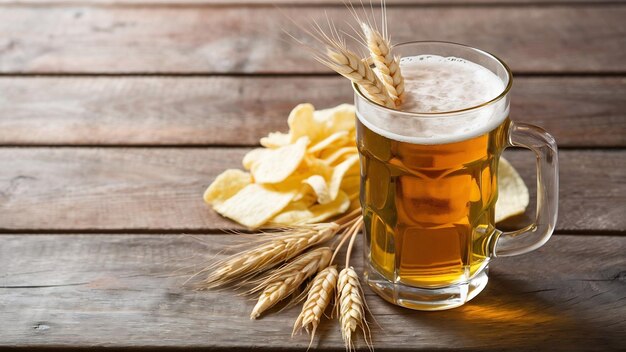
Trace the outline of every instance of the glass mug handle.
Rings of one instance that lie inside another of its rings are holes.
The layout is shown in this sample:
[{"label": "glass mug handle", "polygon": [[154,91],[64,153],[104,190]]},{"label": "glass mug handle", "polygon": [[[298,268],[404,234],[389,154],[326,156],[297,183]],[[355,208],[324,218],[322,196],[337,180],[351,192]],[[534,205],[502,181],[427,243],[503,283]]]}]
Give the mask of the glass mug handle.
[{"label": "glass mug handle", "polygon": [[534,222],[528,226],[517,231],[503,232],[496,230],[495,247],[492,251],[492,257],[501,257],[512,256],[527,253],[540,247],[548,241],[554,231],[557,219],[559,186],[558,181],[558,155],[556,141],[551,135],[541,128],[527,124],[511,122],[508,129],[506,147],[513,146],[529,149],[536,154],[537,180],[537,201],[536,218]]}]

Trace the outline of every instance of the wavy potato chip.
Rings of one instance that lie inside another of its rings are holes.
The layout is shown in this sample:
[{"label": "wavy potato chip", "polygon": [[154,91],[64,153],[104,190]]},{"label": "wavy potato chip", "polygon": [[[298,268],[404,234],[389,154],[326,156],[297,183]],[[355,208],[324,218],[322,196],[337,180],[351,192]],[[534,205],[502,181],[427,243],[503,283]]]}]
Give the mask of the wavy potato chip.
[{"label": "wavy potato chip", "polygon": [[335,164],[336,162],[345,160],[344,156],[345,157],[353,155],[357,155],[358,151],[356,146],[352,146],[348,147],[344,147],[334,150],[328,150],[329,154],[323,153],[319,156],[323,162],[329,165]]},{"label": "wavy potato chip", "polygon": [[350,206],[350,200],[348,196],[343,192],[339,191],[338,195],[332,202],[325,204],[319,204],[311,206],[309,209],[311,213],[311,217],[305,222],[309,223],[314,223],[321,222],[330,218],[336,215],[342,214],[347,211]]},{"label": "wavy potato chip", "polygon": [[520,175],[507,160],[501,157],[499,162],[498,173],[498,190],[499,194],[495,210],[495,221],[498,222],[510,217],[524,213],[529,203],[529,191]]},{"label": "wavy potato chip", "polygon": [[310,143],[308,137],[300,137],[295,143],[275,149],[267,149],[257,162],[254,162],[251,167],[251,173],[256,183],[273,184],[283,181],[289,177],[298,167],[301,163],[305,155],[307,145]]},{"label": "wavy potato chip", "polygon": [[316,122],[313,113],[315,108],[310,104],[298,104],[291,112],[288,118],[288,124],[290,129],[289,134],[291,143],[295,142],[301,138],[307,136],[312,143],[317,142],[322,132],[323,134],[323,126]]},{"label": "wavy potato chip", "polygon": [[358,155],[352,155],[345,160],[334,168],[329,184],[329,192],[331,199],[335,199],[338,193],[342,182],[345,175],[353,168],[359,170],[354,166],[357,166],[359,161]]},{"label": "wavy potato chip", "polygon": [[330,196],[329,190],[327,182],[325,178],[319,175],[312,175],[302,182],[310,186],[316,196],[316,199],[319,204],[326,204],[332,202],[333,199]]},{"label": "wavy potato chip", "polygon": [[270,221],[271,224],[280,225],[292,225],[314,223],[321,222],[337,215],[344,213],[350,206],[350,200],[346,194],[342,192],[340,192],[335,200],[330,203],[324,204],[320,204],[309,206],[301,202],[294,202],[287,207]]},{"label": "wavy potato chip", "polygon": [[242,161],[242,163],[243,167],[247,170],[249,170],[269,153],[269,150],[264,148],[256,148],[247,153],[244,157]]},{"label": "wavy potato chip", "polygon": [[266,137],[260,138],[260,144],[267,148],[278,148],[290,144],[291,138],[289,134],[278,132],[272,132]]},{"label": "wavy potato chip", "polygon": [[354,105],[348,104],[342,104],[332,108],[314,111],[314,116],[317,121],[324,122],[326,135],[330,135],[336,132],[343,131],[354,131],[356,127],[355,122],[356,114]]},{"label": "wavy potato chip", "polygon": [[279,190],[274,185],[262,185],[253,183],[246,186],[233,196],[223,202],[215,204],[214,208],[218,213],[235,221],[251,229],[258,228],[286,207],[291,201],[297,192],[297,188],[289,191]]},{"label": "wavy potato chip", "polygon": [[347,131],[338,131],[325,138],[314,145],[308,148],[307,152],[310,153],[315,154],[331,147],[331,146],[340,147],[344,145],[349,142],[348,138],[349,134]]},{"label": "wavy potato chip", "polygon": [[310,175],[317,174],[322,176],[325,178],[329,178],[333,171],[333,167],[329,165],[324,161],[313,156],[307,155],[305,159],[302,171],[303,173],[307,173]]},{"label": "wavy potato chip", "polygon": [[206,203],[213,204],[221,203],[234,195],[252,182],[252,177],[249,173],[236,169],[227,169],[216,177],[215,181],[208,187],[204,193],[203,198]]}]

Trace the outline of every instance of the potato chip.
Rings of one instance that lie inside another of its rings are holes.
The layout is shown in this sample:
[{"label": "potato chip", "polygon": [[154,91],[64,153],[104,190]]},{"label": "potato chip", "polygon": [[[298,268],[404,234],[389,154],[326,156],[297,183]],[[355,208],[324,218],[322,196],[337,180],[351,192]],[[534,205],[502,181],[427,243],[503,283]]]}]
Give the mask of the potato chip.
[{"label": "potato chip", "polygon": [[338,131],[325,138],[319,142],[312,146],[308,148],[307,152],[314,154],[322,151],[334,145],[334,146],[339,147],[344,145],[349,142],[348,137],[349,133],[346,131]]},{"label": "potato chip", "polygon": [[523,180],[518,173],[506,159],[500,157],[498,172],[498,190],[499,194],[495,210],[495,220],[498,222],[510,217],[524,213],[529,203],[529,192]]},{"label": "potato chip", "polygon": [[270,220],[270,224],[275,225],[292,225],[303,224],[312,216],[309,207],[311,206],[301,201],[297,201],[290,204],[279,213],[275,217]]},{"label": "potato chip", "polygon": [[307,155],[304,162],[302,166],[302,170],[297,170],[307,174],[311,175],[316,174],[323,176],[325,178],[329,178],[333,171],[332,167],[322,160],[319,159],[312,156]]},{"label": "potato chip", "polygon": [[256,148],[247,153],[244,157],[242,161],[242,163],[243,167],[247,170],[249,170],[269,153],[269,150],[264,148]]},{"label": "potato chip", "polygon": [[296,143],[275,149],[267,149],[258,162],[254,163],[250,169],[256,183],[273,184],[281,182],[291,175],[298,167],[302,161],[305,155],[306,148],[309,143],[309,139],[305,136],[296,141]]},{"label": "potato chip", "polygon": [[236,169],[227,169],[216,177],[215,181],[208,187],[204,193],[203,198],[206,203],[213,204],[221,203],[234,195],[253,181],[249,173]]},{"label": "potato chip", "polygon": [[306,184],[311,187],[316,196],[317,202],[320,204],[325,204],[329,203],[334,199],[331,199],[327,182],[325,178],[319,175],[312,175],[302,182]]},{"label": "potato chip", "polygon": [[342,104],[333,108],[315,111],[314,116],[316,120],[324,123],[327,136],[328,135],[341,131],[351,131],[356,129],[356,114],[354,105],[348,104]]},{"label": "potato chip", "polygon": [[214,205],[214,209],[220,214],[233,220],[251,229],[258,228],[286,207],[290,203],[298,189],[287,191],[279,191],[274,185],[262,185],[253,183],[246,186],[233,196],[223,202]]},{"label": "potato chip", "polygon": [[300,202],[304,204],[306,204],[307,207],[312,205],[316,203],[317,201],[317,196],[310,186],[306,185],[303,187],[296,194],[292,200],[292,202]]},{"label": "potato chip", "polygon": [[311,213],[311,217],[305,221],[307,223],[316,223],[321,222],[328,219],[332,217],[343,213],[347,211],[350,206],[350,200],[347,195],[343,191],[339,191],[336,198],[332,202],[325,204],[319,204],[311,206],[309,209]]},{"label": "potato chip", "polygon": [[291,138],[289,134],[278,132],[270,132],[267,137],[260,138],[260,144],[265,147],[274,149],[280,147],[287,145],[291,143]]},{"label": "potato chip", "polygon": [[293,225],[322,222],[336,215],[344,213],[350,206],[350,200],[344,192],[339,192],[339,193],[336,199],[330,203],[322,205],[320,204],[314,205],[309,207],[300,202],[294,202],[287,207],[279,214],[274,217],[270,222],[277,225]]},{"label": "potato chip", "polygon": [[301,138],[307,136],[312,143],[317,142],[320,138],[320,136],[323,132],[323,125],[316,122],[313,115],[314,109],[313,105],[309,104],[298,104],[291,112],[288,118],[288,123],[290,130],[289,134],[291,143],[295,142]]},{"label": "potato chip", "polygon": [[358,165],[359,158],[358,155],[352,155],[334,168],[329,185],[329,192],[331,199],[335,199],[339,191],[340,186],[345,175],[353,168],[359,170],[354,166]]},{"label": "potato chip", "polygon": [[355,146],[351,146],[349,147],[344,147],[337,149],[326,155],[325,150],[320,156],[321,160],[322,160],[330,166],[338,161],[343,161],[343,156],[355,155],[359,152]]}]

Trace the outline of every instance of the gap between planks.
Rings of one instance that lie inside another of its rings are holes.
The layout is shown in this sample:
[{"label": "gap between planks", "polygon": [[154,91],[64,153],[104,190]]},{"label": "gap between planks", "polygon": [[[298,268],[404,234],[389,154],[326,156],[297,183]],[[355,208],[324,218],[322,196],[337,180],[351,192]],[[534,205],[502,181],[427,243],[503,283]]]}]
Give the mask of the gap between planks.
[{"label": "gap between planks", "polygon": [[[99,234],[110,235],[144,235],[148,236],[155,235],[179,235],[183,236],[188,235],[218,236],[223,235],[252,234],[258,233],[259,231],[240,229],[222,229],[135,229],[131,228],[125,229],[16,229],[6,229],[0,228],[0,239],[4,236],[17,235],[36,236],[59,235],[95,235]],[[622,231],[616,230],[555,230],[552,236],[592,236],[621,237],[626,235],[626,230]],[[507,227],[506,230],[514,230]]]},{"label": "gap between planks", "polygon": [[[288,0],[284,1],[278,0],[245,1],[213,0],[183,0],[179,1],[173,0],[141,0],[137,1],[127,0],[97,0],[93,1],[83,0],[36,0],[14,1],[0,0],[0,7],[66,7],[77,6],[111,8],[201,8],[268,8],[279,7],[302,8],[346,8],[345,2],[341,0],[317,1],[302,1]],[[604,0],[600,1],[586,0],[552,0],[548,1],[528,0],[486,0],[454,1],[446,0],[439,2],[435,0],[397,1],[387,0],[386,8],[524,8],[533,7],[540,8],[563,7],[579,7],[590,6],[599,7],[603,6],[626,5],[626,0]],[[360,5],[359,0],[352,0],[351,4]],[[371,0],[375,5],[374,9],[378,9],[377,0]],[[366,5],[368,0],[362,0]]]}]

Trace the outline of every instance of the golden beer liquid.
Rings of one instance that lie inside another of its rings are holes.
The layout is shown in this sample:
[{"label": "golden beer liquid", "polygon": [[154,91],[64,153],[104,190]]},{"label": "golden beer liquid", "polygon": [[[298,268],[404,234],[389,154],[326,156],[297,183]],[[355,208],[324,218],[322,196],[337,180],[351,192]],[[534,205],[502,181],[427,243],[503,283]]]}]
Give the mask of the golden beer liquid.
[{"label": "golden beer liquid", "polygon": [[466,140],[447,144],[421,145],[402,142],[390,139],[373,132],[357,120],[358,145],[361,160],[361,203],[363,208],[369,261],[375,270],[391,281],[417,287],[441,287],[468,280],[488,263],[489,253],[489,243],[494,223],[495,203],[497,199],[497,165],[509,120],[507,119],[490,133]]}]

